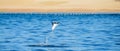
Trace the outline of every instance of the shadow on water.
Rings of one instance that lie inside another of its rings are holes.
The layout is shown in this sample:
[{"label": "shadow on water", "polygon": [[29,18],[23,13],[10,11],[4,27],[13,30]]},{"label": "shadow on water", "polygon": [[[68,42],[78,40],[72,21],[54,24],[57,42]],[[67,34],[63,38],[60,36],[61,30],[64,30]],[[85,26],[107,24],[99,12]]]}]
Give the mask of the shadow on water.
[{"label": "shadow on water", "polygon": [[34,50],[31,51],[46,51],[48,50],[40,49],[36,49]]},{"label": "shadow on water", "polygon": [[51,47],[56,48],[65,48],[70,46],[66,46],[58,45],[26,45],[29,47],[49,47],[53,48]]},{"label": "shadow on water", "polygon": [[0,41],[0,43],[8,43],[12,42],[7,40],[5,41]]},{"label": "shadow on water", "polygon": [[115,45],[119,45],[120,47],[120,43],[115,43]]},{"label": "shadow on water", "polygon": [[8,50],[11,51],[19,51],[17,50]]},{"label": "shadow on water", "polygon": [[20,51],[18,50],[1,50],[0,48],[0,51]]},{"label": "shadow on water", "polygon": [[74,50],[63,50],[66,51],[76,51]]}]

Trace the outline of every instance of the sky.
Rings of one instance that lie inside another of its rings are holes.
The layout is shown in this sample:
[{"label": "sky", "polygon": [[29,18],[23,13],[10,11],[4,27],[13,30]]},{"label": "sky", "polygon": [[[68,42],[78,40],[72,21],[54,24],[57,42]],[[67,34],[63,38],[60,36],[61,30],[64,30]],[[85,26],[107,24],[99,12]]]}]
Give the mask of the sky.
[{"label": "sky", "polygon": [[69,9],[73,8],[74,9],[78,8],[89,9],[90,8],[91,10],[91,8],[95,9],[93,8],[98,9],[120,9],[120,0],[0,0],[0,9],[4,8],[8,8],[9,9],[10,8],[15,9],[13,8],[17,9],[15,8],[20,9],[24,9],[28,8],[35,9]]}]

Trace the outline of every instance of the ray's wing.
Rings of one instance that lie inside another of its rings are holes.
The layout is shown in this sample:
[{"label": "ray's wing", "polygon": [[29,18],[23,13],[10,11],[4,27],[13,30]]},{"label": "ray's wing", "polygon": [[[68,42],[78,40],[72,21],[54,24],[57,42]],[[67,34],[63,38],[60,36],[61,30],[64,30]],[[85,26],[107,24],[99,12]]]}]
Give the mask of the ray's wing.
[{"label": "ray's wing", "polygon": [[58,26],[59,22],[52,22],[52,31]]},{"label": "ray's wing", "polygon": [[59,25],[57,24],[53,24],[52,29],[52,31]]}]

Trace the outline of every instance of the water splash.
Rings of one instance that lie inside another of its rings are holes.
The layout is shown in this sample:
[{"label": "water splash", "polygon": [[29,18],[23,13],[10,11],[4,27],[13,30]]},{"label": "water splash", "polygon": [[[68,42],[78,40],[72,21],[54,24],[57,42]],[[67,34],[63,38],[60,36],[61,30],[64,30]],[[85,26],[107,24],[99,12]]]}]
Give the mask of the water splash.
[{"label": "water splash", "polygon": [[59,22],[55,21],[53,21],[52,24],[52,32],[50,32],[50,34],[46,36],[45,43],[44,41],[45,45],[48,45],[49,41],[48,43],[48,40],[55,35],[53,35],[54,33],[55,28],[59,25]]}]

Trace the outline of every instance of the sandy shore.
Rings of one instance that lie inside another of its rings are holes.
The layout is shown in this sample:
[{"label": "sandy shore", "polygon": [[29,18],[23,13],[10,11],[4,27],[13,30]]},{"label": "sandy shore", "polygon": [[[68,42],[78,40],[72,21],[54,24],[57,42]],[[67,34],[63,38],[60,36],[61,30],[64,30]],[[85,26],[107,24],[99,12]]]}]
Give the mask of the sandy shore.
[{"label": "sandy shore", "polygon": [[120,12],[120,9],[84,9],[80,8],[78,9],[75,8],[71,9],[0,9],[0,12]]},{"label": "sandy shore", "polygon": [[120,12],[120,1],[116,0],[11,0],[13,1],[9,0],[0,0],[0,12]]}]

